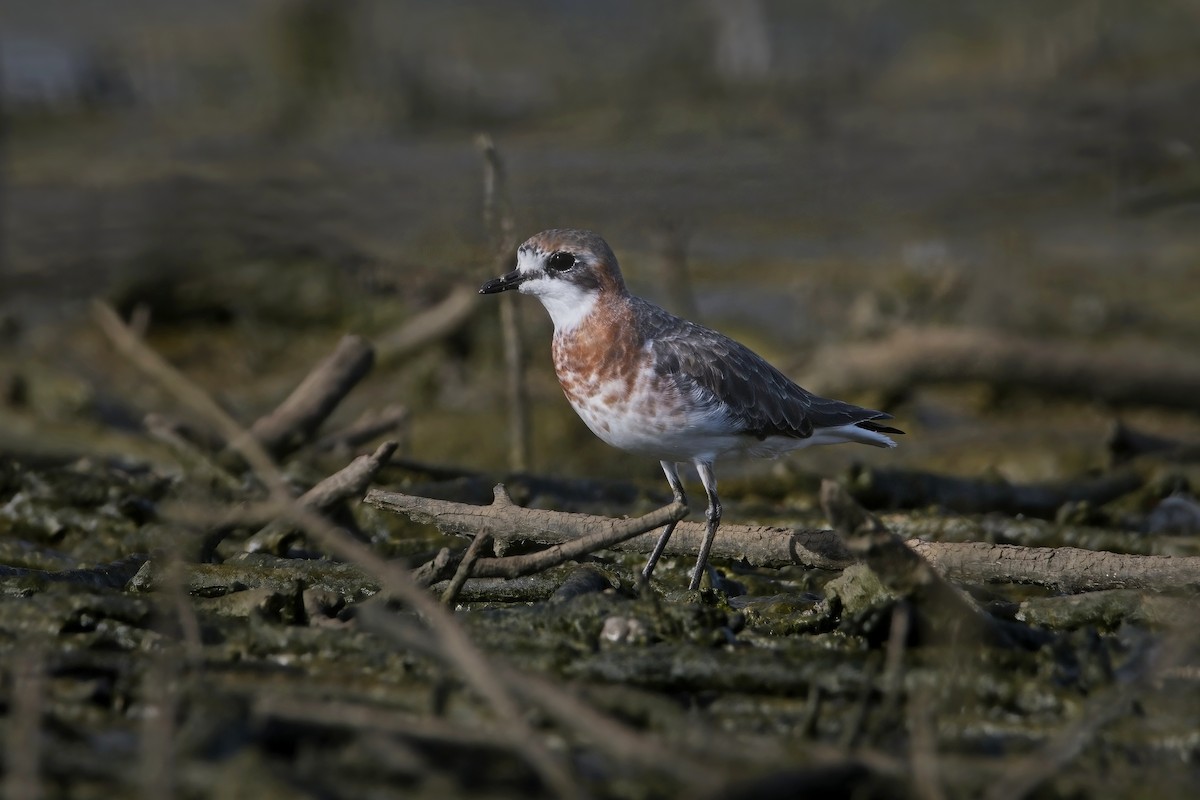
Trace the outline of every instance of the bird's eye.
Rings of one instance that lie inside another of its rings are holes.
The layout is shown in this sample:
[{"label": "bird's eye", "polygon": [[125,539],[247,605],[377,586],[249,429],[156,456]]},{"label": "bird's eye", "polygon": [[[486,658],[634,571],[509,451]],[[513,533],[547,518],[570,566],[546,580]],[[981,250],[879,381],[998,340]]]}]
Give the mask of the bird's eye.
[{"label": "bird's eye", "polygon": [[554,271],[559,272],[566,271],[577,264],[575,256],[568,252],[560,251],[552,254],[547,261],[548,268]]}]

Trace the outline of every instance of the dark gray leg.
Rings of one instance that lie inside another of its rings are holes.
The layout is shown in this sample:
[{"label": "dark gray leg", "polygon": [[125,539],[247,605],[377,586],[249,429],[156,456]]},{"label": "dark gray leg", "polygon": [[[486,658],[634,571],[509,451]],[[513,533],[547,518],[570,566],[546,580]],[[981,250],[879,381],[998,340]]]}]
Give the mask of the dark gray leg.
[{"label": "dark gray leg", "polygon": [[[647,583],[669,540],[678,522],[670,522],[664,528],[641,574],[641,583]],[[675,502],[686,504],[686,498],[683,486],[679,476],[676,464],[668,461],[660,461],[661,465],[673,492]]]},{"label": "dark gray leg", "polygon": [[699,553],[695,568],[691,574],[689,589],[693,590],[698,589],[702,578],[721,518],[722,508],[716,490],[716,481],[712,468],[712,462],[697,462],[695,464],[707,495],[709,504],[706,513],[707,523],[705,537]]}]

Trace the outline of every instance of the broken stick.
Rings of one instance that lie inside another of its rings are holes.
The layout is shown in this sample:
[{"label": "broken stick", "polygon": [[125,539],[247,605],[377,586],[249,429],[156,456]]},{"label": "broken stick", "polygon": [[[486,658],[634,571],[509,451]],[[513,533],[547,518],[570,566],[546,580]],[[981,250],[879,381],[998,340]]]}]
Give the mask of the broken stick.
[{"label": "broken stick", "polygon": [[256,421],[249,431],[273,457],[280,458],[292,452],[311,439],[319,427],[352,388],[371,370],[374,360],[373,346],[361,337],[349,334],[341,340],[333,353],[314,368],[289,396],[273,411]]},{"label": "broken stick", "polygon": [[996,622],[975,605],[962,591],[951,585],[925,560],[888,529],[880,520],[862,507],[834,481],[824,480],[820,492],[821,505],[834,528],[841,534],[849,550],[871,569],[888,590],[911,603],[919,636],[926,640],[947,640],[960,638],[964,635],[995,645],[1012,646],[1012,641]]}]

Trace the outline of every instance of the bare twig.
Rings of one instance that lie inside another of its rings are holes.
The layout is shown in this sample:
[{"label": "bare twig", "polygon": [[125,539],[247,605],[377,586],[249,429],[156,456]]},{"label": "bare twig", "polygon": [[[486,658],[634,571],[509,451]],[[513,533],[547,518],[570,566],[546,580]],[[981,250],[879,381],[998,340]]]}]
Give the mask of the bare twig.
[{"label": "bare twig", "polygon": [[[364,502],[377,507],[405,514],[416,521],[434,524],[444,533],[473,536],[486,529],[500,543],[519,541],[562,545],[588,535],[608,536],[616,525],[624,526],[659,518],[651,515],[635,520],[620,520],[585,514],[566,513],[519,507],[504,498],[490,506],[478,506],[374,489],[367,493]],[[715,556],[745,560],[752,565],[775,567],[796,564],[828,569],[841,569],[855,561],[835,533],[829,531],[793,530],[763,526],[723,526],[713,550]],[[669,555],[695,555],[705,534],[704,524],[680,522],[665,552]],[[619,540],[605,546],[632,552],[650,552],[657,540],[657,534],[646,534],[627,540]],[[675,506],[667,506],[654,514],[667,514],[661,525],[673,517]]]},{"label": "bare twig", "polygon": [[[509,468],[517,473],[530,469],[530,444],[531,430],[525,374],[523,339],[520,314],[512,293],[499,297],[506,372],[506,389],[509,412]],[[503,163],[492,138],[486,134],[480,134],[475,142],[484,162],[484,223],[490,234],[495,255],[496,273],[505,272],[517,245],[514,220]]]},{"label": "bare twig", "polygon": [[[323,513],[329,512],[346,500],[360,498],[379,470],[385,465],[397,446],[395,442],[389,441],[381,444],[373,454],[359,456],[344,468],[322,480],[298,498],[296,502],[303,507]],[[245,542],[245,549],[249,552],[267,551],[276,552],[284,547],[284,541],[295,531],[292,526],[281,520],[274,519]],[[216,544],[210,539],[209,549]]]},{"label": "bare twig", "polygon": [[469,286],[459,286],[436,305],[411,317],[399,328],[375,340],[379,363],[392,363],[434,342],[445,338],[461,328],[479,308],[477,292]]},{"label": "bare twig", "polygon": [[349,391],[370,371],[374,360],[374,349],[365,339],[350,334],[342,339],[333,353],[314,368],[289,396],[272,412],[256,421],[250,428],[250,432],[274,458],[279,458],[290,453],[311,439],[317,429],[332,412]]},{"label": "bare twig", "polygon": [[662,293],[670,310],[677,315],[690,320],[697,320],[700,316],[691,282],[687,259],[687,249],[688,235],[682,225],[671,221],[663,221],[651,231],[651,240],[658,257],[659,279]]},{"label": "bare twig", "polygon": [[333,555],[356,564],[380,580],[384,591],[416,610],[428,626],[443,656],[494,710],[510,731],[524,756],[553,791],[563,797],[581,797],[581,790],[557,757],[553,756],[534,734],[508,691],[495,677],[492,665],[476,648],[453,615],[416,584],[409,573],[399,565],[384,560],[369,547],[333,525],[319,515],[295,502],[288,493],[285,479],[264,448],[206,394],[135,337],[107,304],[93,303],[93,313],[99,325],[119,351],[210,424],[235,448],[269,489],[278,509]]},{"label": "bare twig", "polygon": [[378,411],[369,411],[345,428],[330,433],[317,440],[312,446],[314,451],[319,452],[337,451],[348,451],[367,443],[378,436],[394,432],[407,422],[409,415],[408,409],[403,405],[391,404]]},{"label": "bare twig", "polygon": [[937,736],[933,720],[934,712],[931,689],[923,685],[917,687],[909,696],[906,710],[909,733],[909,757],[911,768],[913,790],[920,800],[942,800],[945,796],[939,775],[939,759],[937,751]]},{"label": "bare twig", "polygon": [[143,708],[140,762],[142,793],[147,800],[169,800],[174,797],[175,783],[175,722],[177,698],[178,663],[168,651],[155,654],[142,680]]},{"label": "bare twig", "polygon": [[458,594],[469,577],[483,548],[491,542],[491,535],[485,532],[475,537],[464,554],[454,575],[441,595],[441,602],[445,605],[449,606],[453,604]]},{"label": "bare twig", "polygon": [[833,395],[871,391],[899,398],[914,387],[940,382],[982,382],[1004,389],[1024,389],[1118,405],[1151,405],[1192,410],[1200,409],[1200,360],[1186,351],[1149,350],[1143,345],[1120,348],[1106,345],[1102,348],[1021,338],[991,330],[959,328],[902,328],[882,341],[834,347],[819,353],[802,383]]},{"label": "bare twig", "polygon": [[8,704],[4,780],[4,796],[10,800],[37,800],[43,796],[40,765],[43,739],[42,718],[45,702],[45,658],[40,645],[29,644],[16,650],[10,663],[11,675],[11,693]]},{"label": "bare twig", "polygon": [[319,482],[300,497],[297,502],[305,507],[319,511],[327,511],[345,500],[360,498],[381,468],[386,465],[398,446],[395,441],[387,441],[380,444],[372,454],[358,456],[347,466]]}]

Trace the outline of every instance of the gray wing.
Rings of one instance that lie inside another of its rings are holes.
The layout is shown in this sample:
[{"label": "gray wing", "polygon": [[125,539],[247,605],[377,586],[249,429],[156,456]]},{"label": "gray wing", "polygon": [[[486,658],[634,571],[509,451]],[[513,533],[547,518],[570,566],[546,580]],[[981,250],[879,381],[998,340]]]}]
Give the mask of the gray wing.
[{"label": "gray wing", "polygon": [[799,386],[757,354],[723,334],[676,317],[647,303],[646,314],[640,315],[647,323],[646,337],[651,340],[656,373],[675,380],[681,391],[704,402],[725,404],[740,432],[763,439],[769,436],[810,437],[815,429],[854,424],[869,430],[890,433],[903,433],[872,421],[892,418],[889,414],[814,395]]}]

